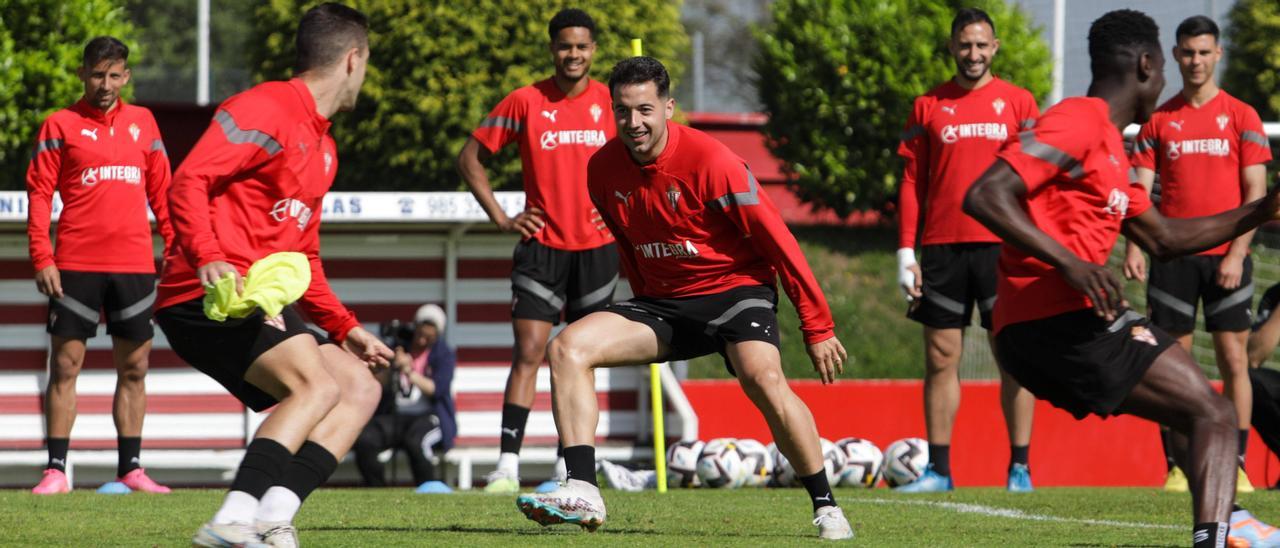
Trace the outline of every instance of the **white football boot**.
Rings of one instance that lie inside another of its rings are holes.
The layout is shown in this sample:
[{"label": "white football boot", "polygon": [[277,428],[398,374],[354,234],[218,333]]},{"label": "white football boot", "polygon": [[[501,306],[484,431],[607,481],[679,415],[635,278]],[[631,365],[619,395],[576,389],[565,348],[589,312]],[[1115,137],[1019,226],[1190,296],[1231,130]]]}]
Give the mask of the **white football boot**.
[{"label": "white football boot", "polygon": [[520,495],[517,499],[517,505],[527,518],[544,526],[565,523],[576,524],[592,533],[605,522],[606,514],[605,506],[598,487],[582,480],[569,479],[553,491],[546,493],[528,493]]},{"label": "white football boot", "polygon": [[815,511],[813,523],[819,530],[819,538],[829,540],[839,540],[852,539],[855,535],[841,508],[834,506],[824,506]]},{"label": "white football boot", "polygon": [[264,544],[278,548],[296,548],[300,545],[298,540],[297,531],[291,522],[262,522],[260,521],[255,523],[255,527]]},{"label": "white football boot", "polygon": [[237,523],[217,524],[210,522],[203,525],[192,539],[192,545],[197,547],[220,548],[268,548],[268,545],[264,544],[252,525],[247,523]]}]

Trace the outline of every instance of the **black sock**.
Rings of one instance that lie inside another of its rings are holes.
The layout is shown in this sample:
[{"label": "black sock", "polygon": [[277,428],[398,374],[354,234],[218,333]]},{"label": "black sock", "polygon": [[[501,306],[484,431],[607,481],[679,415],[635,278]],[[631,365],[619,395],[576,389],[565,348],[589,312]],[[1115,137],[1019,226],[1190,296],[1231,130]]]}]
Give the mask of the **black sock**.
[{"label": "black sock", "polygon": [[244,492],[256,498],[260,499],[271,486],[276,484],[289,464],[293,456],[288,449],[276,441],[266,438],[256,438],[247,446],[245,454],[229,490]]},{"label": "black sock", "polygon": [[531,409],[508,403],[503,405],[501,419],[500,453],[519,453],[523,442],[525,427]]},{"label": "black sock", "polygon": [[836,506],[836,502],[834,499],[825,470],[820,470],[816,473],[808,476],[798,478],[810,497],[815,511],[824,506]]},{"label": "black sock", "polygon": [[117,477],[122,478],[128,473],[136,469],[140,468],[140,459],[141,437],[118,437],[118,456]]},{"label": "black sock", "polygon": [[336,457],[322,446],[311,441],[306,441],[294,455],[278,484],[296,494],[300,500],[304,501],[315,489],[324,484],[337,468],[338,464]]},{"label": "black sock", "polygon": [[936,445],[932,443],[928,444],[929,450],[929,460],[935,473],[942,476],[947,477],[951,476],[949,453],[950,445]]},{"label": "black sock", "polygon": [[1160,436],[1162,447],[1166,460],[1167,472],[1171,472],[1176,465],[1173,455],[1171,436],[1171,431],[1165,428],[1160,428]]},{"label": "black sock", "polygon": [[1197,523],[1193,528],[1193,548],[1221,548],[1225,547],[1228,530],[1228,524],[1219,522]]},{"label": "black sock", "polygon": [[1243,466],[1244,460],[1246,454],[1247,446],[1250,430],[1248,429],[1239,430],[1238,445],[1238,455],[1242,466]]},{"label": "black sock", "polygon": [[1010,469],[1013,465],[1020,464],[1026,467],[1029,463],[1029,445],[1021,446],[1012,445],[1011,448]]},{"label": "black sock", "polygon": [[579,445],[564,448],[563,455],[566,465],[568,479],[573,479],[587,482],[598,486],[595,470],[595,454],[594,447],[589,445]]},{"label": "black sock", "polygon": [[65,472],[66,463],[69,446],[69,438],[47,438],[46,442],[48,453],[48,460],[47,469],[54,469]]},{"label": "black sock", "polygon": [[556,454],[557,458],[563,458],[564,448],[563,443],[558,441],[557,446],[557,450]]}]

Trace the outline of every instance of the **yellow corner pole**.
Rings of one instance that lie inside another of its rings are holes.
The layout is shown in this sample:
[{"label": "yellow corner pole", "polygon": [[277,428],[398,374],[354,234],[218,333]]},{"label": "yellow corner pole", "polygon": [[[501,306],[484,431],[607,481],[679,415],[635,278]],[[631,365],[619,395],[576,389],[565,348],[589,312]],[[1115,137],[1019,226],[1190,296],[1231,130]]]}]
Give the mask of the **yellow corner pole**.
[{"label": "yellow corner pole", "polygon": [[[656,479],[656,488],[659,493],[667,493],[667,477],[665,457],[666,450],[665,445],[664,407],[661,380],[661,365],[653,362],[650,366],[650,385],[653,432],[653,442]],[[642,40],[634,37],[631,41],[632,56],[643,56]]]},{"label": "yellow corner pole", "polygon": [[661,365],[655,363],[650,365],[651,403],[653,418],[653,441],[657,492],[662,493],[667,492],[667,477],[665,457],[665,443],[664,410],[661,380]]}]

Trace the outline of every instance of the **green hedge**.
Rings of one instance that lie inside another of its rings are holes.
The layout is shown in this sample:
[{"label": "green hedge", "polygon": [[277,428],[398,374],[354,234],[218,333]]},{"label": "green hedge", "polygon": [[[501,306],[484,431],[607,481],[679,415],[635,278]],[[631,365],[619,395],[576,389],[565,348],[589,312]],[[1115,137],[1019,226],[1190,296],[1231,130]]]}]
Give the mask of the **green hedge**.
[{"label": "green hedge", "polygon": [[1031,91],[1040,100],[1049,92],[1051,77],[1050,52],[1025,14],[1000,0],[941,1],[937,0],[777,0],[772,6],[773,25],[758,32],[762,54],[757,63],[761,99],[771,117],[766,129],[774,153],[789,164],[802,198],[844,216],[856,210],[879,208],[894,197],[902,165],[894,151],[914,99],[955,74],[954,60],[946,49],[955,10],[968,6],[984,8],[994,19],[1001,48],[993,64],[994,73]]},{"label": "green hedge", "polygon": [[[454,169],[457,155],[468,135],[496,103],[510,91],[552,75],[553,68],[548,47],[547,23],[560,3],[481,0],[424,3],[401,0],[365,0],[351,3],[370,17],[372,58],[369,74],[356,112],[337,116],[334,133],[343,163],[334,188],[354,190],[458,190],[464,188]],[[630,56],[630,38],[644,39],[645,53],[662,60],[678,83],[689,41],[679,21],[681,2],[669,0],[637,0],[626,2],[583,0],[572,4],[587,11],[597,23],[598,50],[593,62],[592,76],[603,81],[615,62]],[[255,34],[250,53],[259,79],[287,78],[293,61],[293,36],[298,18],[313,2],[274,0],[260,5],[254,18]],[[519,162],[513,146],[493,162],[494,187],[519,188]]]},{"label": "green hedge", "polygon": [[[74,71],[80,65],[84,45],[94,36],[106,34],[120,38],[136,53],[137,45],[133,40],[133,29],[122,10],[111,0],[78,0],[65,2],[49,0],[0,0],[0,190],[25,190],[25,175],[33,140],[43,119],[53,112],[71,104],[83,94],[83,88]],[[123,92],[126,99],[130,97],[130,87]],[[131,62],[140,56],[131,54]]]},{"label": "green hedge", "polygon": [[1237,97],[1256,108],[1264,122],[1280,118],[1280,40],[1280,4],[1273,0],[1239,0],[1232,8],[1226,28],[1226,55],[1227,65],[1224,77],[1224,87]]}]

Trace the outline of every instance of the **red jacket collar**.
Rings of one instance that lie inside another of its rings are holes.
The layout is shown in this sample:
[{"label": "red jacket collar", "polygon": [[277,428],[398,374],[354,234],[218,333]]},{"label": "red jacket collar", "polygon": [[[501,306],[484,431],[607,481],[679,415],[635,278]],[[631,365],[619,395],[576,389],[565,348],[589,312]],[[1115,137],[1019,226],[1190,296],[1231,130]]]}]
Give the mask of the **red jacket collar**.
[{"label": "red jacket collar", "polygon": [[299,78],[292,78],[286,82],[298,95],[304,106],[304,108],[312,117],[312,121],[317,131],[321,133],[326,133],[332,123],[325,117],[318,113],[316,102],[311,92],[304,82]]},{"label": "red jacket collar", "polygon": [[104,112],[92,105],[88,103],[86,99],[83,97],[72,105],[71,109],[79,114],[108,126],[112,125],[115,119],[124,109],[126,104],[123,99],[118,99],[115,107],[108,112]]}]

